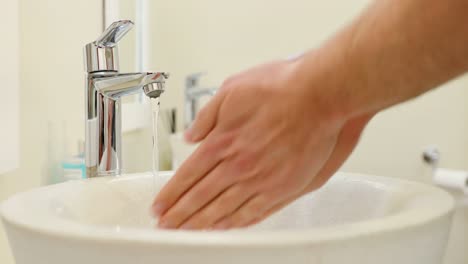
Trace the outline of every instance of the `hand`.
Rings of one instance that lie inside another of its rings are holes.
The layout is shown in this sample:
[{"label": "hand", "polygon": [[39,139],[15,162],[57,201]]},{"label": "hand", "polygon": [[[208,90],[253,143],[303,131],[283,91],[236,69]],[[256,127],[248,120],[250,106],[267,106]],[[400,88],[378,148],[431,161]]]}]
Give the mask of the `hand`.
[{"label": "hand", "polygon": [[281,61],[261,66],[242,73],[227,80],[217,94],[199,114],[191,129],[187,132],[186,137],[191,142],[203,141],[198,149],[193,153],[156,197],[153,209],[160,218],[159,227],[165,228],[202,229],[210,228],[223,229],[248,226],[261,220],[303,195],[322,186],[328,179],[342,164],[353,150],[363,128],[370,118],[370,115],[347,120],[333,114],[333,105],[321,99],[321,91],[326,91],[323,83],[315,83],[311,85],[297,72],[297,62]]}]

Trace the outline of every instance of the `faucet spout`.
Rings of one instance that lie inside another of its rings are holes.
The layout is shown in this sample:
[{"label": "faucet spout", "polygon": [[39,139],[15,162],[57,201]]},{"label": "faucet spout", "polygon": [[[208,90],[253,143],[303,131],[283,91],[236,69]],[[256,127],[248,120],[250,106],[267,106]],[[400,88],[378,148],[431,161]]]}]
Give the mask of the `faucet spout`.
[{"label": "faucet spout", "polygon": [[86,143],[85,148],[86,170],[87,178],[108,175],[119,175],[122,170],[122,133],[121,129],[122,119],[121,97],[142,92],[151,98],[158,98],[165,90],[165,80],[169,77],[166,72],[119,73],[118,56],[118,41],[131,29],[133,22],[125,20],[115,22],[96,40],[86,45],[84,51],[86,77],[87,81],[85,86],[86,94],[85,98],[86,104],[85,117]]},{"label": "faucet spout", "polygon": [[121,97],[142,92],[151,98],[158,97],[162,94],[165,88],[165,81],[168,77],[168,73],[158,72],[130,73],[106,72],[95,72],[88,74],[86,104],[86,155],[87,177],[93,177],[107,175],[119,175],[122,169],[121,130]]},{"label": "faucet spout", "polygon": [[168,77],[168,74],[163,72],[146,72],[144,73],[130,73],[116,74],[112,76],[94,79],[93,83],[97,91],[105,96],[115,99],[117,99],[123,96],[139,93],[143,90],[148,97],[159,97],[164,90],[165,86],[165,81]]}]

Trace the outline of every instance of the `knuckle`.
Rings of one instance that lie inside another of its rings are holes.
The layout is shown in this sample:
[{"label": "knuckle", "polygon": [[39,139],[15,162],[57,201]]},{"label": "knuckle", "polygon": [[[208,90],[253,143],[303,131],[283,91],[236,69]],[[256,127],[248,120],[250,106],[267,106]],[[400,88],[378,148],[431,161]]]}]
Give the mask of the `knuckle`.
[{"label": "knuckle", "polygon": [[232,164],[233,170],[237,173],[239,177],[243,177],[246,176],[245,173],[250,173],[248,174],[254,173],[257,166],[260,158],[260,154],[256,151],[239,148],[237,152],[238,155],[233,159]]},{"label": "knuckle", "polygon": [[232,144],[234,140],[234,133],[223,133],[210,138],[206,143],[206,145],[203,151],[203,154],[206,155],[211,158],[215,157],[222,158],[221,156],[227,154],[227,151]]},{"label": "knuckle", "polygon": [[218,138],[217,142],[215,143],[220,147],[226,147],[230,145],[231,145],[234,140],[235,136],[234,133],[224,132],[226,133],[221,134]]},{"label": "knuckle", "polygon": [[223,148],[222,144],[220,144],[221,139],[220,141],[219,137],[215,138],[211,138],[204,143],[202,149],[201,147],[200,151],[203,156],[212,158],[217,156],[217,152],[218,154]]},{"label": "knuckle", "polygon": [[255,161],[251,159],[247,156],[243,156],[239,157],[235,160],[233,165],[235,169],[235,171],[242,173],[248,172],[252,170],[253,169],[255,165]]},{"label": "knuckle", "polygon": [[212,143],[212,147],[217,149],[222,148],[224,148],[232,144],[233,138],[229,133],[223,133],[221,134],[216,136]]}]

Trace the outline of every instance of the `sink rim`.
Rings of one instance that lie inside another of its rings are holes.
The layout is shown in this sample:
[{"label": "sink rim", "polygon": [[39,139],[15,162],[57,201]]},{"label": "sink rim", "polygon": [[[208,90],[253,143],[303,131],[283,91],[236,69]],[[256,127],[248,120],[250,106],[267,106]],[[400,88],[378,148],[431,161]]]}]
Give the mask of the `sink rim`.
[{"label": "sink rim", "polygon": [[[14,195],[2,203],[0,209],[0,214],[4,223],[32,232],[48,236],[82,240],[88,240],[104,242],[128,242],[145,244],[199,246],[279,246],[303,244],[321,244],[333,241],[350,239],[355,237],[375,235],[383,233],[408,230],[413,227],[428,224],[452,213],[454,209],[454,200],[450,194],[436,187],[416,182],[393,178],[352,173],[338,173],[344,176],[348,176],[360,181],[378,182],[397,185],[404,184],[413,187],[415,192],[418,191],[427,194],[431,201],[425,203],[426,207],[418,207],[422,204],[416,203],[401,211],[392,215],[368,220],[321,227],[294,229],[268,230],[251,231],[247,230],[213,231],[164,230],[156,229],[152,233],[146,229],[122,227],[118,233],[114,227],[82,224],[57,217],[51,217],[52,223],[43,221],[39,222],[27,219],[27,213],[15,208],[15,204],[21,201],[24,197],[33,195],[46,189],[59,188],[64,184],[74,184],[70,182],[42,187]],[[105,177],[85,180],[85,181],[102,180],[114,181],[119,180],[129,180],[142,177],[149,177],[148,173],[122,175],[118,178],[112,177]],[[174,172],[161,172],[161,176],[169,176]]]}]

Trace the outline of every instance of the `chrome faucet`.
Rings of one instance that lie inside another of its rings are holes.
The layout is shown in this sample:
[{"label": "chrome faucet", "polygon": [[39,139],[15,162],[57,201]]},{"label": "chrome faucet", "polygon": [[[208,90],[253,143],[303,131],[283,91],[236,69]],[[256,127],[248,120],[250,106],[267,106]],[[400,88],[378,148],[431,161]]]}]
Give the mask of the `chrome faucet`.
[{"label": "chrome faucet", "polygon": [[204,75],[204,73],[195,73],[186,77],[185,86],[185,128],[189,127],[195,119],[197,110],[197,103],[199,99],[203,96],[209,95],[213,95],[217,92],[217,88],[199,88],[199,83],[200,77]]},{"label": "chrome faucet", "polygon": [[168,77],[168,73],[160,72],[125,73],[119,73],[118,52],[117,42],[133,27],[133,21],[123,20],[111,24],[96,41],[89,43],[85,47],[86,94],[85,99],[86,103],[85,142],[85,153],[87,177],[91,177],[111,175],[120,175],[122,168],[121,133],[121,97],[142,92],[151,98],[157,98],[163,93],[165,86],[165,81]]}]

